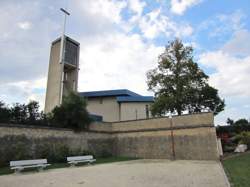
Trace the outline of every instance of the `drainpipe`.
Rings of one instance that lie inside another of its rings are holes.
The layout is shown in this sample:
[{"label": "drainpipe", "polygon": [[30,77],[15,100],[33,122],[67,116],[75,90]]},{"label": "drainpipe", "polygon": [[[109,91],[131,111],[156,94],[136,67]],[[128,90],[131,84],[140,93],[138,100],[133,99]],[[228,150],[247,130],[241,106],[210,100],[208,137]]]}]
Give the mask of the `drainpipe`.
[{"label": "drainpipe", "polygon": [[173,123],[172,114],[170,114],[169,119],[170,117],[170,122],[171,136],[172,150],[172,159],[175,160],[176,159],[175,156],[176,158],[175,153],[175,144],[174,140],[173,127]]}]

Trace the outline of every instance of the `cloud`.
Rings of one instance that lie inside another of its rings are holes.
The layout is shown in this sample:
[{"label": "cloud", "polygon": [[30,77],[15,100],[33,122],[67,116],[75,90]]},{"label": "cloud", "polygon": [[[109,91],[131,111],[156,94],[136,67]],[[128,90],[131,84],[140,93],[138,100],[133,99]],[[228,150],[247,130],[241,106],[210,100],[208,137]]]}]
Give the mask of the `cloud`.
[{"label": "cloud", "polygon": [[146,2],[138,0],[129,0],[128,3],[128,5],[130,9],[131,10],[136,13],[136,14],[140,16],[141,15],[142,15],[143,10],[146,5]]},{"label": "cloud", "polygon": [[39,101],[40,107],[41,105],[40,109],[43,110],[44,106],[45,98],[44,90],[45,92],[47,78],[43,77],[43,78],[33,80],[23,81],[18,81],[4,84],[0,84],[0,91],[1,89],[0,96],[0,100],[7,101],[8,101],[9,104],[17,102],[27,102],[31,100],[34,100]]},{"label": "cloud", "polygon": [[244,20],[246,19],[246,15],[240,10],[236,10],[230,14],[219,14],[212,17],[202,22],[198,28],[197,27],[197,32],[203,31],[204,30],[208,30],[208,36],[212,38],[219,38],[219,39],[227,37],[231,37],[231,34],[235,32],[244,28]]},{"label": "cloud", "polygon": [[142,17],[141,18],[139,22],[139,27],[144,37],[149,39],[153,39],[157,37],[161,34],[163,34],[168,37],[170,36],[183,37],[189,36],[193,33],[193,29],[189,24],[181,23],[177,23],[173,21],[168,17],[162,14],[162,13],[161,9],[157,9],[150,12]]},{"label": "cloud", "polygon": [[22,22],[19,22],[18,25],[19,28],[25,30],[29,30],[30,29],[32,24],[30,22],[26,21]]},{"label": "cloud", "polygon": [[114,33],[104,38],[87,39],[85,38],[81,39],[81,44],[88,43],[88,39],[92,41],[92,43],[88,45],[81,45],[81,51],[79,79],[79,90],[82,91],[92,90],[113,89],[126,88],[143,94],[147,94],[146,73],[151,68],[155,67],[157,60],[157,56],[163,51],[163,47],[158,47],[152,44],[147,44],[143,42],[142,37],[136,34],[130,35],[119,33]]},{"label": "cloud", "polygon": [[103,22],[110,22],[116,24],[120,23],[122,19],[121,15],[121,11],[127,6],[127,2],[123,0],[117,0],[119,1],[111,0],[94,0],[96,1],[90,0],[81,1],[83,0],[77,0],[75,4],[73,5],[74,7],[74,9],[78,9],[78,15],[82,15],[81,16],[83,19],[85,15],[88,19],[97,21],[99,20]]},{"label": "cloud", "polygon": [[199,62],[207,67],[210,67],[215,69],[215,73],[211,74],[210,77],[210,83],[214,86],[219,89],[220,93],[224,96],[245,96],[250,97],[250,91],[249,87],[250,77],[249,78],[250,70],[250,55],[244,58],[236,57],[222,51],[216,51],[212,52],[208,52],[204,53],[200,56],[200,58]]},{"label": "cloud", "polygon": [[250,41],[250,32],[244,29],[243,29],[235,32],[232,39],[227,42],[222,49],[224,51],[232,55],[246,56],[250,55],[250,49],[249,45]]},{"label": "cloud", "polygon": [[176,14],[181,15],[189,8],[201,2],[201,0],[172,0],[170,1],[171,7],[171,11]]}]

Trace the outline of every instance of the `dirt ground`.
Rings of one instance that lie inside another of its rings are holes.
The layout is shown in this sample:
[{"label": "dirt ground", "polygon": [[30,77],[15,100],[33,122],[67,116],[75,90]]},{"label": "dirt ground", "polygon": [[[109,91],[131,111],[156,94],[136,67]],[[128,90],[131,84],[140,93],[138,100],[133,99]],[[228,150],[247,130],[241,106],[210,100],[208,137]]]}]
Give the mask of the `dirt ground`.
[{"label": "dirt ground", "polygon": [[133,161],[119,162],[107,164],[69,168],[57,169],[53,169],[41,172],[20,174],[17,175],[13,174],[0,176],[0,186],[4,187],[81,187],[79,186],[88,187],[165,187],[163,186],[172,187],[227,187],[228,185],[224,172],[219,162],[213,161],[183,161],[155,160],[135,160]]}]

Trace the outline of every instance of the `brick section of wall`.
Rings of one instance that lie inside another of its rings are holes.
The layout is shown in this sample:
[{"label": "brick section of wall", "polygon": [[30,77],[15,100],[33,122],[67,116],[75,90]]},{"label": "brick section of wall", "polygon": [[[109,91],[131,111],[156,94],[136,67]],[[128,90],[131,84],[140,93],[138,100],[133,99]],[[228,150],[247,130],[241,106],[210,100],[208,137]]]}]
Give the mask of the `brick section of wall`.
[{"label": "brick section of wall", "polygon": [[[75,133],[70,130],[62,130],[46,128],[28,128],[0,126],[0,137],[7,135],[19,135],[23,134],[31,139],[29,141],[34,142],[38,139],[59,139],[66,142],[73,149],[81,148],[85,150],[90,150],[96,154],[100,154],[103,152],[109,152],[116,156],[126,156],[142,158],[162,158],[169,159],[173,158],[172,146],[173,144],[171,136],[171,119],[167,118],[157,118],[153,119],[132,121],[127,121],[116,123],[92,123],[88,132]],[[172,118],[174,141],[174,147],[176,159],[210,160],[215,160],[219,159],[217,147],[216,136],[215,129],[213,125],[213,115],[210,113],[202,113],[202,114],[178,116]]]}]

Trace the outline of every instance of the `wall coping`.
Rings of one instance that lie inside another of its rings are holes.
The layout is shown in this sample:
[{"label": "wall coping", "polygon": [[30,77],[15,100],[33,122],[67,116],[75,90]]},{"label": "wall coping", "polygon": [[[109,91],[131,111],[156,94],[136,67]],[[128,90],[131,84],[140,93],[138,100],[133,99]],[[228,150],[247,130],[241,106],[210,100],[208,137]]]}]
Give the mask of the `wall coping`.
[{"label": "wall coping", "polygon": [[[148,126],[138,129],[128,128],[117,130],[112,127],[113,125],[124,126],[128,125],[128,124],[125,123],[129,123],[130,128],[132,125],[133,127],[133,122],[139,122],[151,120],[153,121],[159,119],[164,119],[168,120],[172,118],[170,118],[165,116],[163,117],[152,118],[146,119],[134,120],[130,120],[118,122],[94,122],[90,124],[90,128],[87,130],[79,131],[79,133],[82,132],[104,133],[110,134],[119,133],[139,132],[152,131],[170,130],[187,129],[193,128],[208,127],[214,127],[214,125],[209,123],[194,124],[178,124],[178,126],[173,125],[175,126],[172,127],[168,126],[164,127],[164,126],[159,127],[151,128]],[[0,123],[0,127],[13,127],[20,128],[41,129],[53,130],[62,131],[69,131],[73,132],[74,130],[73,129],[65,128],[54,127],[44,126],[26,125],[16,124],[4,123]],[[179,116],[175,116],[171,119],[174,121],[179,118],[192,115],[195,116],[200,115],[213,114],[210,112],[203,112],[205,113],[189,114]],[[93,124],[93,128],[91,128],[91,124]],[[138,123],[142,126],[143,124]],[[108,125],[110,125],[110,129]]]},{"label": "wall coping", "polygon": [[[113,122],[102,122],[105,123],[110,123],[114,124],[127,122],[140,121],[148,120],[161,119],[165,119],[163,118],[167,119],[171,119],[170,118],[169,116],[162,116],[158,117],[154,117],[142,119],[132,120],[117,121]],[[187,114],[179,115],[172,115],[172,119],[181,117],[186,116],[195,115],[199,115],[210,114],[208,113],[213,114],[213,112],[202,112],[200,113]]]},{"label": "wall coping", "polygon": [[[156,128],[156,129],[149,128],[134,130],[119,130],[113,131],[95,130],[87,130],[81,132],[96,133],[111,134],[126,133],[143,132],[161,131],[178,130],[189,129],[202,128],[206,127],[207,128],[212,128],[215,126],[204,124],[200,124],[202,125],[193,125],[185,126],[187,125],[175,127]],[[56,130],[65,131],[69,131],[73,132],[73,130],[64,128],[58,128],[44,127],[28,126],[20,125],[16,124],[12,124],[6,125],[8,124],[1,124],[0,122],[0,127],[9,127],[24,128],[39,129]]]},{"label": "wall coping", "polygon": [[215,127],[210,125],[204,124],[200,124],[202,125],[198,125],[182,126],[174,127],[158,128],[156,129],[148,128],[136,130],[126,130],[114,131],[110,131],[94,130],[89,130],[85,132],[88,132],[100,133],[109,134],[113,134],[126,133],[143,132],[147,132],[162,131],[179,130],[189,129],[204,128],[213,128]]},{"label": "wall coping", "polygon": [[73,131],[73,129],[65,128],[51,127],[47,126],[43,126],[27,125],[16,124],[8,123],[0,123],[0,127],[9,127],[24,128],[39,129],[55,130],[66,131]]}]

